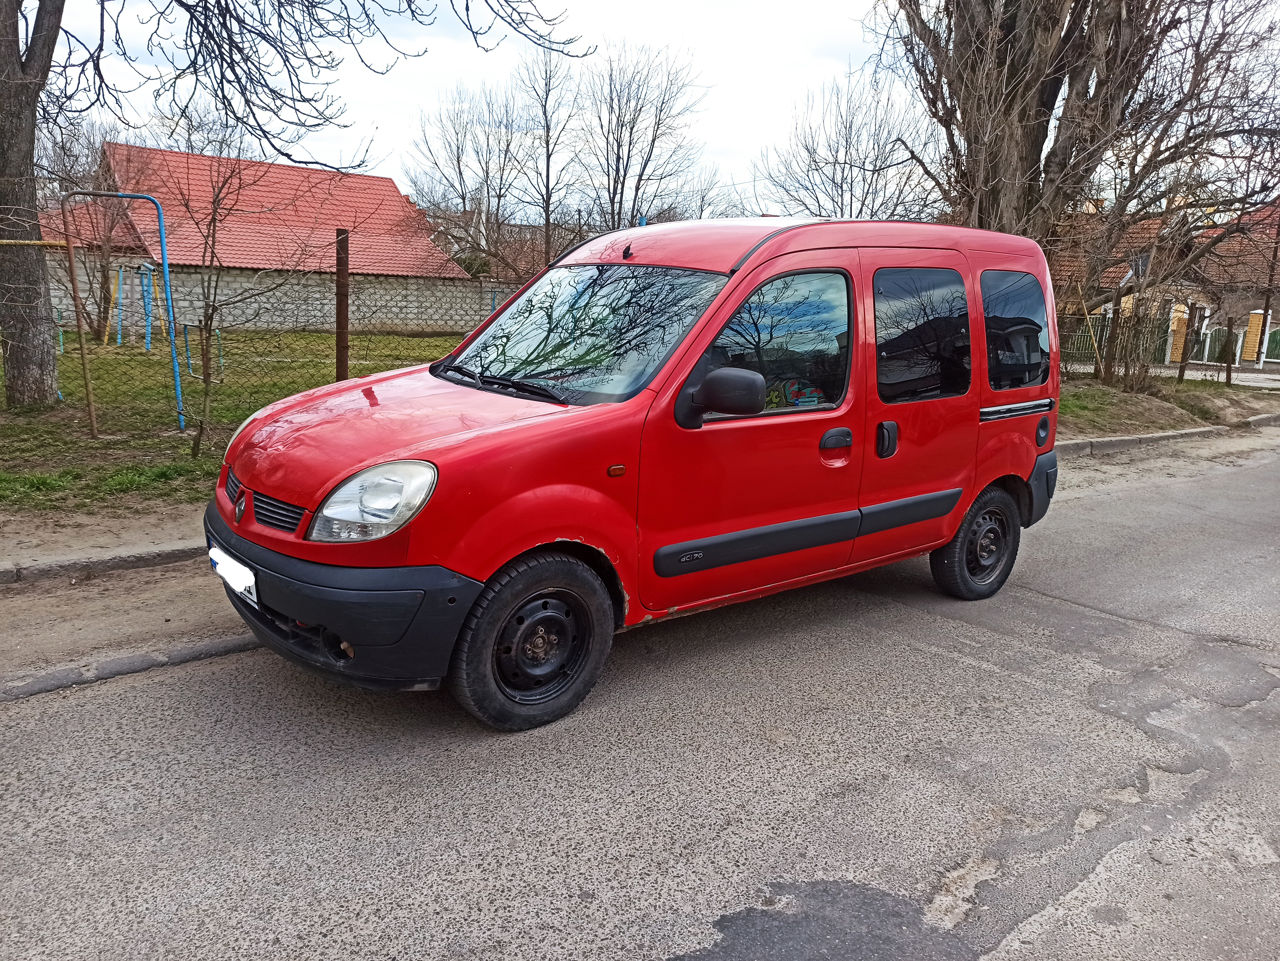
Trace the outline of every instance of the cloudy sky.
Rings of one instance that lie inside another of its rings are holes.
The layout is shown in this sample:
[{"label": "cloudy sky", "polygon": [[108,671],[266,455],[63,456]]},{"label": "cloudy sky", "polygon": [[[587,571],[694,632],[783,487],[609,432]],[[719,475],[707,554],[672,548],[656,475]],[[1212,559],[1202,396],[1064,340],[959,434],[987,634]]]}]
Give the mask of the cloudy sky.
[{"label": "cloudy sky", "polygon": [[[642,3],[624,3],[613,0],[543,0],[546,13],[564,7],[563,35],[581,35],[584,46],[619,44],[665,48],[689,57],[704,93],[695,129],[706,145],[706,159],[719,167],[724,182],[745,181],[762,146],[782,142],[789,132],[795,110],[808,92],[865,60],[872,49],[863,24],[873,0],[646,0]],[[439,99],[460,82],[502,81],[531,46],[516,36],[508,37],[494,52],[479,51],[442,1],[438,22],[430,31],[419,33],[429,50],[424,57],[399,62],[385,77],[370,73],[351,58],[339,71],[334,89],[346,103],[348,127],[309,135],[303,146],[316,160],[335,164],[351,162],[368,143],[369,170],[393,177],[405,187],[403,171],[422,111],[432,111]],[[90,0],[69,0],[68,24],[92,17],[98,5]]]}]

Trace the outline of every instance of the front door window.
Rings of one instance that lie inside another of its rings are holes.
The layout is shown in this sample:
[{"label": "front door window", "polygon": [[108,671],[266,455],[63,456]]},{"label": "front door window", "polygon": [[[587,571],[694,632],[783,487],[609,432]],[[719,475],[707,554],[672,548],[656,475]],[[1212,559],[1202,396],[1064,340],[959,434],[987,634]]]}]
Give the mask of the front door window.
[{"label": "front door window", "polygon": [[766,411],[771,413],[837,406],[847,389],[849,366],[849,281],[842,272],[797,272],[766,281],[741,303],[704,356],[698,376],[727,365],[760,372],[766,383]]}]

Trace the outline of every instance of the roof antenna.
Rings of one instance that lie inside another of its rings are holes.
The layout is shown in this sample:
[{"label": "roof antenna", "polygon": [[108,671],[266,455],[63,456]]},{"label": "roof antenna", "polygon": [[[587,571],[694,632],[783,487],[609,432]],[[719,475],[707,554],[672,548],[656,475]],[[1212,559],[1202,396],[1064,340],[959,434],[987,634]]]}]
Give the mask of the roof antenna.
[{"label": "roof antenna", "polygon": [[631,245],[627,244],[623,251],[622,256],[624,260],[629,259],[632,255],[631,249]]}]

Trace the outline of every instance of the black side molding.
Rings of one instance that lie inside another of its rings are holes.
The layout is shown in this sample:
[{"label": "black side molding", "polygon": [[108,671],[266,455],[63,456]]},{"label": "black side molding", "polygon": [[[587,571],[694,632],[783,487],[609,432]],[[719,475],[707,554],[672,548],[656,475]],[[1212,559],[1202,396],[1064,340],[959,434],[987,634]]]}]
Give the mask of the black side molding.
[{"label": "black side molding", "polygon": [[785,523],[749,529],[663,547],[654,553],[654,570],[660,577],[671,577],[761,558],[856,539],[859,535],[874,533],[944,516],[954,509],[963,493],[960,488],[873,505],[864,509],[818,516]]},{"label": "black side molding", "polygon": [[659,576],[669,577],[854,539],[858,535],[862,511],[854,510],[750,529],[664,547],[654,553],[654,569]]},{"label": "black side molding", "polygon": [[963,493],[962,489],[952,489],[888,502],[864,508],[860,534],[871,534],[927,520],[943,517],[954,509]]}]

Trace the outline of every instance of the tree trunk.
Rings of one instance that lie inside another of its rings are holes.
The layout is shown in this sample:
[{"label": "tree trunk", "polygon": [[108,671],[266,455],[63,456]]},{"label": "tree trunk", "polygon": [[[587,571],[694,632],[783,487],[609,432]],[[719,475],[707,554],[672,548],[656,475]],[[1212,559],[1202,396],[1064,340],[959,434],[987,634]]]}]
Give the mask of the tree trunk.
[{"label": "tree trunk", "polygon": [[[49,296],[45,251],[58,248],[0,244],[0,344],[2,348],[6,407],[27,408],[52,406],[58,398],[54,321]],[[0,239],[30,241],[39,239],[34,172],[36,98],[40,92],[37,85],[0,81]]]},{"label": "tree trunk", "polygon": [[1234,313],[1228,316],[1226,326],[1227,336],[1222,352],[1222,358],[1226,365],[1225,376],[1225,382],[1227,386],[1231,386],[1234,361],[1234,324],[1235,318]]},{"label": "tree trunk", "polygon": [[1195,332],[1201,320],[1202,306],[1188,303],[1188,314],[1183,333],[1182,347],[1176,382],[1180,384],[1184,382],[1191,354],[1198,345],[1198,338]]},{"label": "tree trunk", "polygon": [[1101,379],[1103,384],[1110,386],[1114,384],[1116,357],[1122,319],[1121,315],[1123,302],[1121,286],[1117,288],[1112,301],[1112,309],[1105,342],[1102,375]]}]

